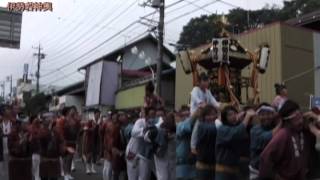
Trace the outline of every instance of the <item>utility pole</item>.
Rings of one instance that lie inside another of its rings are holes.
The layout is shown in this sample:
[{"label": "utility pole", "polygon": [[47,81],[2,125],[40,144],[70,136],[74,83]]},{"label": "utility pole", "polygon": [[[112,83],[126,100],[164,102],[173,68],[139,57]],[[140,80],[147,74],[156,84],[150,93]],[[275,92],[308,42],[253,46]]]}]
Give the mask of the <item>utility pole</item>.
[{"label": "utility pole", "polygon": [[[161,75],[162,71],[163,53],[163,46],[164,32],[164,28],[165,8],[165,0],[148,0],[147,2],[142,5],[145,6],[150,6],[150,2],[152,8],[159,9],[159,21],[157,25],[158,33],[158,51],[157,62],[156,81],[156,85],[155,83],[156,91],[157,95],[160,96],[161,94]],[[142,19],[149,21],[146,23],[140,21],[140,23],[145,25],[150,26],[150,22],[151,24],[155,21],[149,19],[143,18]],[[154,29],[156,28],[151,28]]]},{"label": "utility pole", "polygon": [[250,24],[250,9],[249,4],[250,4],[249,0],[247,2],[247,30],[251,29]]},{"label": "utility pole", "polygon": [[12,80],[12,75],[8,76],[7,77],[7,81],[10,82],[10,100],[12,100],[13,94],[13,89],[12,84],[13,78]]},{"label": "utility pole", "polygon": [[39,91],[39,87],[40,71],[40,66],[41,60],[45,58],[45,54],[41,53],[42,48],[41,47],[40,42],[38,47],[34,47],[34,49],[38,49],[38,53],[33,53],[35,54],[33,55],[38,57],[37,66],[36,79],[37,77],[36,92],[38,95]]},{"label": "utility pole", "polygon": [[162,71],[163,53],[163,44],[164,32],[164,28],[165,4],[165,0],[160,0],[159,12],[160,14],[159,18],[158,31],[158,59],[157,64],[156,81],[156,92],[159,97],[161,94],[161,75]]},{"label": "utility pole", "polygon": [[3,100],[5,100],[5,82],[4,80],[1,84],[2,94]]}]

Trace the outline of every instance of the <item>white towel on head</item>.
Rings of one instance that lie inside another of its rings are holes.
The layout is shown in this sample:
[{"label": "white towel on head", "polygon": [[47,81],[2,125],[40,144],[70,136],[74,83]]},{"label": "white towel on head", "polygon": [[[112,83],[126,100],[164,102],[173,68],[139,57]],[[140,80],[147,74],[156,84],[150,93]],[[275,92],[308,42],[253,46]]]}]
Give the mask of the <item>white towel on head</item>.
[{"label": "white towel on head", "polygon": [[257,180],[259,177],[259,171],[254,168],[251,166],[249,166],[250,175],[249,179],[252,180]]}]

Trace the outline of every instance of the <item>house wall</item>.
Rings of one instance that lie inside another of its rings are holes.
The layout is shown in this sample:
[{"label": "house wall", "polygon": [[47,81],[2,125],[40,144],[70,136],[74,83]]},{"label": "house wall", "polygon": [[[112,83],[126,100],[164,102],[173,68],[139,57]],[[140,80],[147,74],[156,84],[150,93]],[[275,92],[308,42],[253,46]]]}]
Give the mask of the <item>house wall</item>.
[{"label": "house wall", "polygon": [[[268,68],[265,74],[259,74],[259,78],[258,80],[261,93],[260,98],[261,101],[266,101],[271,102],[275,96],[274,87],[275,82],[281,82],[281,59],[282,54],[281,49],[281,29],[280,24],[274,24],[259,30],[245,34],[242,34],[235,38],[237,38],[243,46],[253,52],[262,43],[269,43],[271,51],[269,65],[268,63]],[[192,74],[185,74],[182,67],[181,62],[177,56],[176,67],[176,86],[175,90],[176,94],[175,99],[175,108],[178,109],[185,104],[189,104],[190,100],[190,93],[192,89],[193,85]],[[252,65],[242,70],[242,76],[249,77],[251,73],[252,69]],[[247,103],[246,94],[246,89],[242,89],[242,102]],[[249,97],[252,97],[252,93],[249,89]]]},{"label": "house wall", "polygon": [[[118,91],[116,95],[116,101],[115,105],[116,109],[121,109],[138,108],[143,106],[145,93],[145,88],[146,84],[141,84],[141,85],[122,90]],[[165,102],[167,108],[169,109],[174,108],[175,100],[175,82],[174,78],[166,78],[161,81],[162,85],[161,92],[161,96]]]},{"label": "house wall", "polygon": [[[120,93],[120,99],[115,97],[119,95],[114,94],[118,90],[119,76],[119,68],[117,63],[112,62],[108,62],[107,58],[104,59],[107,61],[101,61],[92,65],[87,68],[87,76],[85,84],[87,84],[86,89],[86,106],[102,105],[109,106],[124,107],[124,108],[133,106],[134,105],[139,105],[140,100],[137,102],[131,102],[123,104],[123,98],[127,97],[126,93]],[[143,68],[147,66],[144,60],[138,58],[138,56],[131,53],[131,46],[125,50],[123,57],[123,69],[128,69],[135,70]],[[143,50],[146,58],[150,57],[152,61],[151,65],[156,63],[157,53],[157,45],[149,40],[140,42],[135,45],[140,51]],[[172,101],[174,94],[174,80],[165,83],[170,84],[170,88],[166,88],[162,91],[167,93],[165,95],[168,100],[171,99],[171,104],[175,104]],[[169,56],[164,52],[164,62],[171,62]],[[102,67],[102,73],[100,73],[100,67]],[[100,84],[100,88],[99,89],[98,84]],[[103,65],[99,64],[103,62]]]},{"label": "house wall", "polygon": [[116,94],[116,101],[115,105],[116,109],[125,109],[139,107],[143,106],[144,101],[145,89],[145,84],[138,86],[124,90],[120,91]]},{"label": "house wall", "polygon": [[89,73],[86,84],[87,84],[86,91],[86,106],[89,106],[96,105],[100,104],[100,95],[101,79],[103,67],[103,61],[100,61],[88,67],[89,71],[86,72]]},{"label": "house wall", "polygon": [[77,108],[78,112],[82,112],[84,105],[84,97],[79,96],[67,95],[65,100],[65,105],[68,106],[75,106]]},{"label": "house wall", "polygon": [[85,104],[85,98],[83,96],[69,95],[64,95],[59,97],[59,104],[55,106],[51,104],[49,108],[50,111],[57,111],[61,109],[61,107],[71,106],[75,106],[77,108],[78,112],[82,112]]},{"label": "house wall", "polygon": [[114,106],[115,104],[115,98],[116,94],[115,94],[118,89],[119,79],[120,65],[119,67],[118,63],[104,61],[103,66],[102,74],[101,87],[100,86],[101,90],[100,103],[102,105],[110,106]]},{"label": "house wall", "polygon": [[[262,29],[255,30],[255,31],[239,35],[237,38],[243,46],[249,50],[249,51],[253,52],[263,43],[267,43],[270,47],[270,58],[266,72],[263,74],[259,74],[258,82],[260,91],[260,102],[272,102],[273,98],[275,97],[274,84],[278,82],[281,82],[282,78],[281,79],[282,72],[281,74],[282,62],[281,64],[282,58],[281,33],[281,25],[278,23],[272,24]],[[242,72],[242,76],[249,77],[251,76],[252,68],[252,64],[245,68]],[[247,102],[246,95],[246,90],[244,87],[242,90],[242,102]],[[249,98],[252,97],[252,88],[249,88]]]},{"label": "house wall", "polygon": [[172,109],[175,108],[175,79],[173,78],[171,79],[165,79],[161,81],[161,96],[165,102],[166,108]]},{"label": "house wall", "polygon": [[[135,70],[140,69],[147,66],[147,65],[145,62],[145,60],[139,58],[138,55],[135,55],[131,53],[131,49],[132,47],[126,49],[123,58],[123,69],[130,69]],[[158,55],[157,47],[155,44],[150,41],[144,41],[135,45],[139,50],[139,51],[143,50],[146,58],[149,57],[151,58],[152,62],[151,64],[156,64],[157,60],[157,53]],[[165,52],[164,55],[163,61],[168,63],[170,62],[170,58],[169,57]]]},{"label": "house wall", "polygon": [[[274,84],[285,81],[289,91],[289,97],[297,101],[304,110],[309,106],[309,94],[315,94],[319,96],[320,90],[320,70],[313,71],[293,80],[287,80],[296,75],[311,69],[320,64],[320,35],[308,30],[293,27],[278,23],[274,23],[263,28],[239,35],[237,38],[243,46],[253,52],[263,43],[267,43],[270,47],[271,52],[267,70],[264,74],[259,74],[259,79],[258,79],[260,94],[260,102],[271,102],[275,96]],[[179,58],[177,58],[176,65],[176,69],[175,108],[177,109],[184,104],[189,104],[190,98],[190,93],[192,89],[192,74],[186,75],[183,70]],[[242,76],[250,77],[252,69],[252,63],[249,67],[244,69],[242,73]],[[242,102],[246,102],[246,90],[242,88]],[[252,91],[249,89],[249,97],[252,97]]]},{"label": "house wall", "polygon": [[190,94],[193,87],[193,83],[192,74],[186,74],[183,69],[179,56],[177,56],[176,61],[176,70],[175,89],[175,109],[177,110],[183,105],[189,104],[190,98]]},{"label": "house wall", "polygon": [[311,31],[300,28],[296,28],[289,26],[283,25],[281,30],[282,48],[283,49],[282,56],[282,79],[285,83],[288,89],[289,94],[289,98],[293,99],[299,103],[302,109],[307,110],[309,107],[309,96],[314,93],[314,70],[300,76],[298,75],[314,68],[314,54],[313,32]]},{"label": "house wall", "polygon": [[[313,33],[313,43],[314,57],[314,61],[315,67],[320,67],[320,33]],[[315,91],[314,95],[320,97],[320,70],[319,68],[315,70],[314,74],[315,86],[314,85],[315,89],[314,93]]]}]

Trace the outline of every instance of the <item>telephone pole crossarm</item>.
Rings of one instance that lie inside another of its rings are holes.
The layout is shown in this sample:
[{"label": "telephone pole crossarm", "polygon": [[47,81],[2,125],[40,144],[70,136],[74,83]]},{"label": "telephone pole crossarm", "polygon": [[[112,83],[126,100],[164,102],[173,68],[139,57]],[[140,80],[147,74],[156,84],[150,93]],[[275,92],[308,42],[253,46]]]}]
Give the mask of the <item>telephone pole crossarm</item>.
[{"label": "telephone pole crossarm", "polygon": [[40,43],[39,46],[33,49],[38,49],[38,53],[34,53],[34,57],[35,55],[38,59],[37,64],[37,69],[36,76],[37,80],[36,89],[37,95],[39,92],[39,88],[40,72],[40,68],[41,60],[45,58],[45,54],[40,52],[42,51],[40,50],[42,50]]}]

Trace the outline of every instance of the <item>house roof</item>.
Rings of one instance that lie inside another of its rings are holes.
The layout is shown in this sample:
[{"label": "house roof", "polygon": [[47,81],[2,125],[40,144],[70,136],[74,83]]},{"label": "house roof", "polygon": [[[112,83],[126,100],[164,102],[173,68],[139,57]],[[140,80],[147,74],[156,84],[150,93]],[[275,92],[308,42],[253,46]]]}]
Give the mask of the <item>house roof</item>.
[{"label": "house roof", "polygon": [[247,31],[245,31],[241,33],[236,35],[236,37],[241,37],[241,36],[257,32],[267,28],[269,28],[277,25],[290,27],[293,28],[300,29],[304,31],[314,32],[316,33],[320,33],[320,31],[315,29],[311,29],[303,26],[297,26],[290,24],[286,22],[276,21],[277,22],[273,22],[265,25],[263,27],[251,29]]},{"label": "house roof", "polygon": [[295,26],[302,26],[308,28],[314,29],[316,30],[320,30],[320,10],[317,10],[299,17],[290,19],[286,21],[286,23]]},{"label": "house roof", "polygon": [[122,70],[122,72],[123,76],[132,77],[142,77],[150,75],[151,73],[147,71],[143,70],[133,70],[126,69]]},{"label": "house roof", "polygon": [[[145,76],[145,77],[138,79],[134,80],[136,81],[130,81],[132,82],[128,83],[116,91],[116,93],[117,93],[124,90],[139,86],[146,83],[150,81],[152,81],[152,76]],[[161,74],[161,78],[162,77],[164,78],[169,76],[171,75],[175,76],[175,74],[176,70],[172,68],[164,70],[163,70]]]},{"label": "house roof", "polygon": [[[116,61],[117,57],[125,52],[123,51],[125,50],[132,47],[137,44],[143,41],[149,40],[156,45],[157,45],[158,41],[153,35],[149,34],[137,40],[130,43],[124,47],[120,47],[117,49],[95,60],[79,68],[79,69],[83,69],[91,65],[101,61],[103,60],[112,61]],[[172,62],[175,58],[175,55],[165,46],[163,46],[164,48],[164,53],[166,53],[170,58]]]},{"label": "house roof", "polygon": [[[149,70],[151,66],[155,71],[157,67],[157,64],[152,64],[152,66],[151,64],[149,68],[149,66],[144,67],[138,70],[146,71],[150,71]],[[168,64],[164,63],[163,63],[162,66],[162,71],[169,69],[175,69]]]},{"label": "house roof", "polygon": [[56,93],[58,96],[67,95],[77,94],[83,92],[85,92],[85,83],[84,81],[80,81],[80,82],[75,83],[65,87],[57,91],[56,92]]}]

